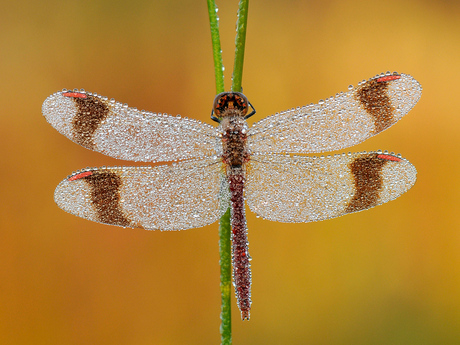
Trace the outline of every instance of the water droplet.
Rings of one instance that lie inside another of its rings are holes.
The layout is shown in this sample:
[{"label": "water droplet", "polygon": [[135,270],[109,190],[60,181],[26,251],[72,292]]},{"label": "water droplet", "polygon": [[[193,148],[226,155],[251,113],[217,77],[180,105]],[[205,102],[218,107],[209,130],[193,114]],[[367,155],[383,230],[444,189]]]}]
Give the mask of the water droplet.
[{"label": "water droplet", "polygon": [[353,89],[353,85],[350,84],[348,87],[348,90],[352,90]]}]

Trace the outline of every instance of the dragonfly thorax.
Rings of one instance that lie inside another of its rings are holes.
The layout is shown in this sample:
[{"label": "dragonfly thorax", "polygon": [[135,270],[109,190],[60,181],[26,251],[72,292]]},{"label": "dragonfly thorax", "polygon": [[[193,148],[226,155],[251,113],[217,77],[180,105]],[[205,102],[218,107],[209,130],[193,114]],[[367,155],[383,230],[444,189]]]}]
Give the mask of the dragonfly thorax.
[{"label": "dragonfly thorax", "polygon": [[220,124],[222,136],[223,153],[222,158],[223,162],[229,166],[234,167],[239,167],[249,160],[249,152],[247,146],[247,132],[248,126],[243,117],[239,116],[239,113],[228,109]]}]

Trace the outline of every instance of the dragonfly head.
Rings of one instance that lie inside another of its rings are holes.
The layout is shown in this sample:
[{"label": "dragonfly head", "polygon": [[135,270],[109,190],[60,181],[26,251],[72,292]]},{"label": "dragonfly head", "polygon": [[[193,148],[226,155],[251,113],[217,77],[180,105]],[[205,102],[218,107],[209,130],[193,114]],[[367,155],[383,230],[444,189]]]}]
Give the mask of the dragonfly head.
[{"label": "dragonfly head", "polygon": [[224,92],[216,95],[213,105],[213,113],[215,116],[211,118],[216,121],[215,117],[219,120],[226,116],[230,115],[237,116],[245,117],[248,111],[249,103],[246,96],[239,92]]}]

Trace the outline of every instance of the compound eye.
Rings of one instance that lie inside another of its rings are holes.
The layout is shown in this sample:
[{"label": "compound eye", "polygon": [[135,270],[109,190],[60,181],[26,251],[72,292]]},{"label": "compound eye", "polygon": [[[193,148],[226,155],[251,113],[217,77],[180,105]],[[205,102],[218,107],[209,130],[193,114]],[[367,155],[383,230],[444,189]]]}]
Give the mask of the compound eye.
[{"label": "compound eye", "polygon": [[216,116],[220,118],[224,109],[223,105],[226,103],[226,100],[228,96],[228,94],[229,93],[225,92],[217,95],[216,96],[213,103],[213,111],[215,115]]}]

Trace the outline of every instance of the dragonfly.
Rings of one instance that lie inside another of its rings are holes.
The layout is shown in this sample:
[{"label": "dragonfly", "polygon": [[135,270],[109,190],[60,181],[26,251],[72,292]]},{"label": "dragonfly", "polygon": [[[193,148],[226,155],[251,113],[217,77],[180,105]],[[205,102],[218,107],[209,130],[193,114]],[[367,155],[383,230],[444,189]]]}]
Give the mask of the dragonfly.
[{"label": "dragonfly", "polygon": [[100,95],[76,89],[58,91],[43,102],[42,112],[48,122],[63,135],[84,147],[119,159],[150,163],[169,162],[158,166],[86,168],[72,173],[56,187],[54,198],[58,206],[69,213],[96,222],[124,227],[169,231],[196,228],[214,223],[230,208],[231,212],[233,284],[242,319],[249,319],[251,306],[251,275],[245,206],[262,218],[280,222],[311,222],[324,220],[368,209],[399,197],[415,184],[416,168],[399,154],[377,151],[315,156],[306,154],[336,151],[358,144],[392,126],[413,108],[421,96],[422,86],[411,75],[387,72],[375,76],[318,103],[295,108],[266,117],[249,127],[246,120],[256,112],[242,92],[223,92],[215,97],[210,118],[218,123],[217,127],[189,118],[139,110]]}]

